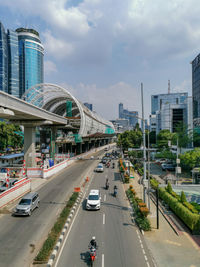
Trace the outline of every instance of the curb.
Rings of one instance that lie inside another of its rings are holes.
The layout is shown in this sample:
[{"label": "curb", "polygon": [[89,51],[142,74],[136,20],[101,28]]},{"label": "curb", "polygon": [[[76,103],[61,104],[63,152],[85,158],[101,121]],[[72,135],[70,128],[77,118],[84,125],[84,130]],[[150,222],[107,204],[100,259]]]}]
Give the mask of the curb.
[{"label": "curb", "polygon": [[53,251],[46,266],[49,267],[53,266],[53,264],[59,249],[64,239],[64,237],[69,226],[76,209],[77,209],[78,203],[79,205],[82,198],[83,192],[80,192],[78,197],[73,207],[72,208],[68,217],[62,231],[60,235]]}]

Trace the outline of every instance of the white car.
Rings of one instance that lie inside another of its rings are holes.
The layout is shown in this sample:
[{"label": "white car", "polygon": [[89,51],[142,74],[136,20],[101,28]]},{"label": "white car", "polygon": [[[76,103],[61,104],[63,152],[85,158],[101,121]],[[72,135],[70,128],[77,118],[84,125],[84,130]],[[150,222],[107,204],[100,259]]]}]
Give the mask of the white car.
[{"label": "white car", "polygon": [[88,196],[86,204],[86,209],[89,210],[98,210],[100,209],[101,201],[100,191],[96,189],[91,189],[93,190],[90,190],[89,196]]},{"label": "white car", "polygon": [[103,164],[99,163],[95,170],[97,172],[103,172],[104,171],[103,166]]}]

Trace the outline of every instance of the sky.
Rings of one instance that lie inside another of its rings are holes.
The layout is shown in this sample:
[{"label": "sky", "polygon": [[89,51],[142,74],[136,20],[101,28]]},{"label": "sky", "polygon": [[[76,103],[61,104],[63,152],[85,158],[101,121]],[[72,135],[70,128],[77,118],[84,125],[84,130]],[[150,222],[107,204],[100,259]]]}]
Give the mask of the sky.
[{"label": "sky", "polygon": [[64,87],[82,102],[88,102],[93,104],[93,108],[98,114],[107,119],[116,119],[118,115],[118,105],[121,101],[126,109],[139,111],[141,116],[141,83],[143,83],[144,97],[144,108],[145,118],[148,118],[151,111],[151,95],[155,94],[168,93],[168,80],[170,80],[171,92],[187,92],[191,95],[192,70],[190,62],[200,53],[200,7],[199,0],[169,0],[165,1],[161,0],[56,0],[0,0],[0,20],[6,29],[15,29],[19,27],[33,28],[38,31],[45,50],[44,61],[45,83],[53,83]]}]

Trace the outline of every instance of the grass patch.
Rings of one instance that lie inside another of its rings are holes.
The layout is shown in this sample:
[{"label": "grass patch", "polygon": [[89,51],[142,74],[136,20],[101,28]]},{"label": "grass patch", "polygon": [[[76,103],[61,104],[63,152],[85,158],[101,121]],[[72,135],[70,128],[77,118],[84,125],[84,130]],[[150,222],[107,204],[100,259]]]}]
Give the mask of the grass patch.
[{"label": "grass patch", "polygon": [[66,205],[60,214],[56,222],[52,228],[50,232],[42,247],[37,255],[34,260],[36,264],[47,262],[50,255],[55,246],[56,243],[60,235],[66,221],[70,213],[70,211],[76,200],[78,196],[78,192],[74,192],[68,201]]}]

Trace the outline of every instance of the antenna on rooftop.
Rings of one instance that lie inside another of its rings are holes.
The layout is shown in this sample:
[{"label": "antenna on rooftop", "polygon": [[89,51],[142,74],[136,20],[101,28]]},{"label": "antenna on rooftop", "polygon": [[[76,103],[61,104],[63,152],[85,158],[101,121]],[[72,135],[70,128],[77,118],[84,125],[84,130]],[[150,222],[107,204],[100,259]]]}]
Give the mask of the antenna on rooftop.
[{"label": "antenna on rooftop", "polygon": [[168,94],[170,94],[170,80],[168,80]]}]

